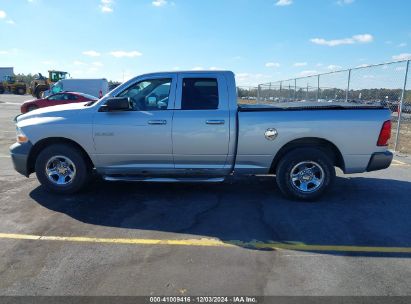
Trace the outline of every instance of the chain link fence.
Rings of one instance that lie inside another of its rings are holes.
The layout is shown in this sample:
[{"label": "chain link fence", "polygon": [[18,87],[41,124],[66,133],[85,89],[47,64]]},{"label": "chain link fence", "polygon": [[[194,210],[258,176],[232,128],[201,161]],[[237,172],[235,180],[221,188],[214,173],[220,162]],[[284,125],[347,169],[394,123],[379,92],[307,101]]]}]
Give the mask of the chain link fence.
[{"label": "chain link fence", "polygon": [[346,102],[358,104],[369,104],[382,105],[387,107],[391,110],[392,130],[390,148],[401,153],[411,153],[411,85],[410,60],[400,61],[366,66],[345,70],[286,80],[262,84],[257,87],[242,87],[238,88],[239,96],[239,103],[270,103],[295,101],[300,102]]}]

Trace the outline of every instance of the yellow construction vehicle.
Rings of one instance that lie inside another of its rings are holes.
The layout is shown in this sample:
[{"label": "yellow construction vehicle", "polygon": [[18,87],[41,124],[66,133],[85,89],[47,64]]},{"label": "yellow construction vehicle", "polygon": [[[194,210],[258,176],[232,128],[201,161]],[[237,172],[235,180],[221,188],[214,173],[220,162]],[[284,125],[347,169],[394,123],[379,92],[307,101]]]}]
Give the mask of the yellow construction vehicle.
[{"label": "yellow construction vehicle", "polygon": [[15,76],[5,76],[4,81],[0,83],[0,94],[2,94],[7,91],[13,94],[23,95],[26,94],[27,88],[26,84],[23,81],[17,80]]},{"label": "yellow construction vehicle", "polygon": [[62,79],[66,79],[69,75],[69,73],[64,71],[48,70],[49,76],[50,77],[46,78],[40,73],[36,75],[34,80],[30,82],[29,92],[31,95],[37,98],[41,98],[42,94],[42,92],[47,91],[50,87],[51,85]]}]

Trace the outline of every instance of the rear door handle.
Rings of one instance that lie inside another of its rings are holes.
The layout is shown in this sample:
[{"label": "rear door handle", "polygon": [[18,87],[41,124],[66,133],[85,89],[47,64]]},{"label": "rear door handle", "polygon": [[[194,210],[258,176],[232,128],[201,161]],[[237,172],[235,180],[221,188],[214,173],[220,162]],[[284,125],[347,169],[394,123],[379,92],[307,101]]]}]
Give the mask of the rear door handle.
[{"label": "rear door handle", "polygon": [[225,123],[225,121],[223,120],[208,120],[207,119],[206,124],[216,125],[220,125]]},{"label": "rear door handle", "polygon": [[149,119],[148,124],[153,125],[163,125],[167,124],[167,121],[165,120],[150,120]]}]

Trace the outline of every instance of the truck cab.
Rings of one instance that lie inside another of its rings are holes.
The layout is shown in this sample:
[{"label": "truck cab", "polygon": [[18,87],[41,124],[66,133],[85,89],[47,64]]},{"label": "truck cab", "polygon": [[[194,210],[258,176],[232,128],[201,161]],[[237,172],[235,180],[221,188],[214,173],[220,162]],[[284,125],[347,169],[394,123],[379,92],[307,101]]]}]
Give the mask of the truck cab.
[{"label": "truck cab", "polygon": [[15,170],[27,176],[35,171],[39,180],[47,189],[59,193],[74,193],[84,187],[94,171],[107,180],[166,182],[217,182],[232,174],[254,175],[259,174],[271,174],[276,176],[278,186],[283,194],[294,199],[311,200],[318,198],[329,188],[335,178],[335,167],[339,167],[344,173],[356,173],[384,169],[390,165],[393,155],[387,148],[391,132],[390,111],[382,106],[316,102],[276,103],[251,106],[238,106],[234,73],[227,71],[188,71],[155,73],[138,76],[119,86],[98,101],[61,105],[32,111],[17,118],[17,143],[10,148]]}]

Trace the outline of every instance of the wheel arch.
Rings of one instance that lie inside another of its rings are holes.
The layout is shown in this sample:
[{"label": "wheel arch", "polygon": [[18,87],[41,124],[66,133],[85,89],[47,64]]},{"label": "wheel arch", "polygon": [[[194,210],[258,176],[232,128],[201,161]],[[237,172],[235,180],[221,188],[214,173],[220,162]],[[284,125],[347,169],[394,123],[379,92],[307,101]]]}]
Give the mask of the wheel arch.
[{"label": "wheel arch", "polygon": [[30,152],[29,155],[27,164],[29,173],[33,173],[35,170],[35,163],[38,156],[41,151],[47,147],[53,144],[67,144],[72,146],[79,150],[90,167],[91,169],[95,167],[90,157],[86,151],[81,145],[74,141],[70,139],[62,137],[48,137],[50,138],[45,138],[35,143]]},{"label": "wheel arch", "polygon": [[334,165],[344,171],[345,171],[345,166],[344,159],[340,151],[335,144],[323,138],[313,137],[306,137],[293,140],[282,146],[280,150],[276,154],[274,158],[270,167],[270,173],[275,173],[279,162],[281,158],[289,152],[297,148],[308,147],[313,148],[317,148],[329,155]]}]

